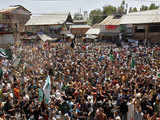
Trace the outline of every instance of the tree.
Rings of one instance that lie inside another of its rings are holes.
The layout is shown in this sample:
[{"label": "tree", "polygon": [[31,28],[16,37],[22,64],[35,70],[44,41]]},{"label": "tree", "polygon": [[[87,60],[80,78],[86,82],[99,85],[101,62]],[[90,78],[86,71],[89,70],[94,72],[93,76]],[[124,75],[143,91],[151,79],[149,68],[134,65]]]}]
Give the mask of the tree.
[{"label": "tree", "polygon": [[74,16],[74,20],[82,20],[83,19],[83,15],[79,13],[75,13]]},{"label": "tree", "polygon": [[103,7],[103,15],[107,15],[105,16],[111,15],[115,13],[116,13],[117,8],[113,6],[110,5],[108,6]]},{"label": "tree", "polygon": [[131,12],[137,12],[138,11],[136,7],[132,9],[134,10]]},{"label": "tree", "polygon": [[152,3],[149,8],[149,10],[159,9],[158,8],[160,7],[158,6],[157,6],[153,3]]},{"label": "tree", "polygon": [[103,12],[99,9],[95,9],[97,10],[92,10],[90,13],[89,17],[92,25],[98,23],[100,23],[103,19]]},{"label": "tree", "polygon": [[142,5],[140,9],[140,11],[144,11],[149,9],[148,6],[146,6]]},{"label": "tree", "polygon": [[129,9],[129,13],[133,12],[137,12],[138,11],[136,7],[132,8],[131,6]]},{"label": "tree", "polygon": [[123,0],[121,4],[117,9],[117,13],[120,14],[126,14],[127,13],[128,5],[129,4],[126,4],[124,0]]}]

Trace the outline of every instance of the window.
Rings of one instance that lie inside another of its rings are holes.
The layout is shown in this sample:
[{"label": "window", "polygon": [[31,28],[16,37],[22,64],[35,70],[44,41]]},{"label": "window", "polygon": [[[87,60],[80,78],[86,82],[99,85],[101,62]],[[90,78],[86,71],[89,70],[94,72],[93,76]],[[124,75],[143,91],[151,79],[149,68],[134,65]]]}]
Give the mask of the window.
[{"label": "window", "polygon": [[132,33],[132,28],[128,28],[127,31],[127,33]]},{"label": "window", "polygon": [[135,29],[136,34],[137,33],[141,33],[145,32],[144,26],[136,26]]},{"label": "window", "polygon": [[149,27],[149,32],[160,32],[160,25],[152,25],[150,26]]},{"label": "window", "polygon": [[115,19],[120,19],[122,15],[116,15],[112,18]]}]

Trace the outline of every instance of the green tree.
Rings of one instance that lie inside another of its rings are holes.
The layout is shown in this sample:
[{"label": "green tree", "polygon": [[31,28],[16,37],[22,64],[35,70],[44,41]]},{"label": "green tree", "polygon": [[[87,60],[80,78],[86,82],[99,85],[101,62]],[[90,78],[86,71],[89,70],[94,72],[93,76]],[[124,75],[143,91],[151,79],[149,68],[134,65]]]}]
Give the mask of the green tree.
[{"label": "green tree", "polygon": [[107,15],[105,16],[111,15],[115,13],[116,13],[117,8],[111,5],[103,7],[103,14],[104,16]]},{"label": "green tree", "polygon": [[133,12],[137,12],[138,11],[136,7],[132,8],[131,6],[129,9],[129,13]]},{"label": "green tree", "polygon": [[89,16],[91,24],[94,25],[92,24],[100,23],[103,19],[103,12],[99,9],[95,9],[97,10],[93,10],[91,11]]},{"label": "green tree", "polygon": [[117,9],[117,13],[120,14],[126,14],[127,12],[128,6],[129,5],[125,3],[125,0],[123,0],[121,4]]},{"label": "green tree", "polygon": [[144,11],[149,9],[148,6],[142,5],[140,9],[140,11]]},{"label": "green tree", "polygon": [[157,6],[153,3],[152,3],[149,8],[149,10],[159,9],[158,8],[160,7],[158,6]]},{"label": "green tree", "polygon": [[136,7],[134,7],[132,12],[137,12],[138,11]]}]

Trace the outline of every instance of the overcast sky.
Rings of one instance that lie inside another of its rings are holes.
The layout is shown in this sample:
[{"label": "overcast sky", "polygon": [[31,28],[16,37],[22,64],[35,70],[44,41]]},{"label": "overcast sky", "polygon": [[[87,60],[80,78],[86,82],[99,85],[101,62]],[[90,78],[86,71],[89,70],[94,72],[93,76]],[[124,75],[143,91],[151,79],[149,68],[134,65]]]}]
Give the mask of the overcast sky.
[{"label": "overcast sky", "polygon": [[[33,15],[34,14],[46,13],[65,12],[71,12],[72,14],[76,12],[79,12],[81,8],[81,11],[89,11],[94,9],[103,8],[103,6],[108,5],[110,5],[119,6],[122,0],[0,0],[0,9],[6,8],[11,5],[18,5],[16,4],[22,5],[27,9],[31,11]],[[153,1],[155,1],[153,2],[158,4],[156,5],[160,5],[160,0],[126,0],[127,4],[128,2],[129,7],[138,7],[138,8],[143,4],[148,5]]]}]

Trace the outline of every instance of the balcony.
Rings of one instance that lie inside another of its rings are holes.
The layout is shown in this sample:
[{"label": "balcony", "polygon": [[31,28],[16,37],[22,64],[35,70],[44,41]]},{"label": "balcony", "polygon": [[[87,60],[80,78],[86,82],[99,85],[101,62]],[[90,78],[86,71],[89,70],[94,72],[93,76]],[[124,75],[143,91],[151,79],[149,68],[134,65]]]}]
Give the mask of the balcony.
[{"label": "balcony", "polygon": [[12,23],[12,20],[10,19],[0,19],[0,24],[4,24],[4,23],[8,24]]},{"label": "balcony", "polygon": [[9,24],[4,24],[0,23],[0,34],[12,34],[14,30],[13,29]]}]

